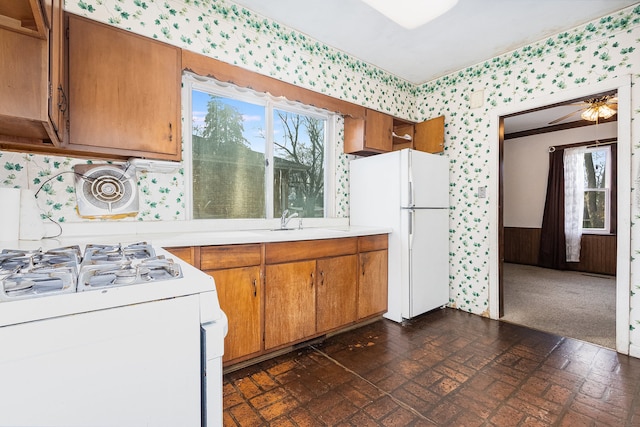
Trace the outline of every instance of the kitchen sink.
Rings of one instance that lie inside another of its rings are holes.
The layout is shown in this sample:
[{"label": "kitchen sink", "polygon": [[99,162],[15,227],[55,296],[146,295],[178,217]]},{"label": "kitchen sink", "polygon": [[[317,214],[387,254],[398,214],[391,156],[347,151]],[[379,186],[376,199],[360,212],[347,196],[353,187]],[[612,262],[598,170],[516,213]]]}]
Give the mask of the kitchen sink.
[{"label": "kitchen sink", "polygon": [[301,228],[303,229],[295,228],[273,228],[275,229],[259,230],[253,230],[256,232],[266,234],[271,234],[275,233],[279,235],[287,235],[296,236],[296,238],[309,237],[311,238],[316,237],[332,237],[336,235],[344,234],[347,230],[343,230],[326,228]]}]

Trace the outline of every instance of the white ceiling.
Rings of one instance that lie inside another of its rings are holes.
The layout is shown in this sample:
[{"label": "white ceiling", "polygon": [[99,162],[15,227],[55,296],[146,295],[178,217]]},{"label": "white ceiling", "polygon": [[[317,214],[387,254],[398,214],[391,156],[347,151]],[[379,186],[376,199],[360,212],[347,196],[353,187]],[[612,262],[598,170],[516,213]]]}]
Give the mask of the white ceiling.
[{"label": "white ceiling", "polygon": [[405,29],[387,18],[360,0],[233,0],[234,2],[263,16],[276,21],[410,82],[419,84],[467,67],[611,13],[638,2],[638,0],[460,0],[449,12],[422,26],[412,30]]},{"label": "white ceiling", "polygon": [[[423,83],[467,67],[588,22],[639,2],[635,0],[459,0],[456,6],[444,15],[416,29],[407,30],[387,18],[360,0],[232,0],[237,4],[291,28],[312,38],[415,84]],[[506,130],[511,132],[545,126],[552,120],[572,111],[576,107],[557,107],[563,109],[535,113],[508,119]],[[565,121],[579,120],[579,114]]]}]

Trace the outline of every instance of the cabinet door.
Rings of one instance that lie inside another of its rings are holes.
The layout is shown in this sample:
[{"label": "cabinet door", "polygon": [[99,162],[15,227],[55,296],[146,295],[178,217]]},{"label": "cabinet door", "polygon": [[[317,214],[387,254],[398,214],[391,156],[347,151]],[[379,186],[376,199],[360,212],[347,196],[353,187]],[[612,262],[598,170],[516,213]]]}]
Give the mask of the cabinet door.
[{"label": "cabinet door", "polygon": [[48,61],[47,56],[46,41],[33,37],[0,28],[0,77],[3,81],[0,85],[0,134],[26,138],[47,139],[48,135],[40,123],[46,116],[47,82],[46,70]]},{"label": "cabinet door", "polygon": [[440,116],[414,125],[414,149],[431,153],[439,153],[444,151],[444,116]]},{"label": "cabinet door", "polygon": [[356,320],[357,310],[357,255],[351,255],[321,259],[317,261],[317,332],[321,333],[326,331],[350,324]]},{"label": "cabinet door", "polygon": [[179,48],[103,24],[73,15],[68,15],[69,127],[68,148],[77,150],[111,154],[122,156],[138,156],[160,159],[180,160],[181,155],[180,132],[180,98],[181,56]]},{"label": "cabinet door", "polygon": [[[59,111],[56,104],[54,109],[49,109],[49,102],[52,92],[51,79],[60,80],[61,76],[63,32],[62,27],[62,0],[46,0],[42,5],[46,14],[42,14],[40,2],[36,0],[5,2],[7,6],[0,6],[0,81],[0,141],[20,150],[45,149],[60,146],[59,124],[64,129],[64,123],[58,116]],[[23,23],[30,29],[28,12],[36,7],[42,24],[42,33],[38,30],[34,33],[21,31],[26,26],[10,31],[3,28],[5,24],[12,24],[12,20],[2,20],[16,11],[15,24]],[[26,7],[24,15],[17,10]],[[56,57],[51,57],[52,52]]]},{"label": "cabinet door", "polygon": [[392,141],[393,117],[373,110],[368,110],[366,114],[365,139],[365,145],[367,149],[379,150],[381,152],[388,152],[392,150]]},{"label": "cabinet door", "polygon": [[50,0],[45,3],[51,19],[51,27],[49,33],[49,80],[48,111],[51,130],[57,137],[58,141],[64,141],[65,121],[65,115],[67,107],[67,102],[63,78],[64,74],[64,22],[62,0]]},{"label": "cabinet door", "polygon": [[225,349],[223,358],[224,362],[255,353],[261,350],[262,333],[261,324],[261,301],[260,266],[213,271],[206,271],[214,278],[221,308],[228,317],[228,333],[225,339]]},{"label": "cabinet door", "polygon": [[270,349],[286,344],[294,343],[314,334],[316,330],[316,307],[315,274],[316,262],[312,260],[270,265],[265,266],[265,349]]},{"label": "cabinet door", "polygon": [[359,118],[345,117],[344,122],[344,150],[346,154],[367,155],[392,151],[392,143],[393,117],[373,110],[366,110],[365,118]]},{"label": "cabinet door", "polygon": [[383,313],[387,311],[388,289],[388,250],[376,250],[378,251],[365,252],[359,253],[359,270],[358,297],[358,319],[364,318],[374,315]]},{"label": "cabinet door", "polygon": [[[46,39],[48,16],[43,15],[43,9],[41,5],[41,0],[5,0],[0,3],[0,28],[4,28],[22,34],[42,39]],[[47,2],[52,0],[45,0],[45,7]]]}]

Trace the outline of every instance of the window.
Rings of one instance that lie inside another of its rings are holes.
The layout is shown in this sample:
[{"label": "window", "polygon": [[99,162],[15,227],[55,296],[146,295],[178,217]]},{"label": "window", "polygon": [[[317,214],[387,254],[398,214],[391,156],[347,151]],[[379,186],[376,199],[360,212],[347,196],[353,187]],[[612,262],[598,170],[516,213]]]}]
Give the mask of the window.
[{"label": "window", "polygon": [[586,233],[608,233],[610,229],[611,180],[611,151],[609,146],[589,148],[584,152],[584,197],[582,231]]},{"label": "window", "polygon": [[209,80],[203,82],[192,76],[185,76],[185,86],[191,118],[184,147],[190,147],[191,173],[192,219],[279,218],[286,209],[304,218],[321,218],[327,216],[330,205],[327,201],[329,183],[327,165],[332,163],[329,154],[335,142],[329,137],[335,118],[331,113],[281,99]]}]

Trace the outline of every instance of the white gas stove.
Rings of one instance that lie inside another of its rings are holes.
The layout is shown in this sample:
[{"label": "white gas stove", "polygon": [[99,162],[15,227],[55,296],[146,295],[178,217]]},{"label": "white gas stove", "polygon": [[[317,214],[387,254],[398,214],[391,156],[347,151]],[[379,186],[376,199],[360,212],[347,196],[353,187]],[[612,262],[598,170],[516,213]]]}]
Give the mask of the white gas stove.
[{"label": "white gas stove", "polygon": [[142,242],[125,245],[87,245],[82,252],[78,246],[30,251],[7,249],[0,251],[0,412],[0,424],[16,426],[107,426],[152,425],[156,426],[197,425],[207,426],[222,425],[222,367],[223,343],[228,321],[219,306],[215,285],[212,278],[160,248]]}]

